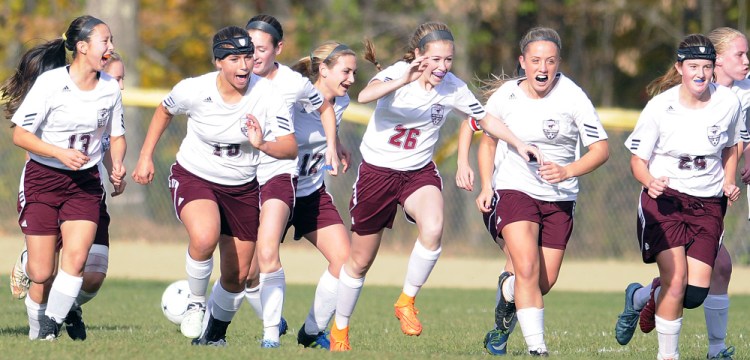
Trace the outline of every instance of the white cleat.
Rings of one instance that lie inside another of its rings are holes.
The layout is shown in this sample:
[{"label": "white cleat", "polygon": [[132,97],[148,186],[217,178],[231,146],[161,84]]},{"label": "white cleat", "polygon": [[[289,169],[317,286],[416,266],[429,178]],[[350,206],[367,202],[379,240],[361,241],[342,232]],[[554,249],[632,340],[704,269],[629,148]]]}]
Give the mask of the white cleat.
[{"label": "white cleat", "polygon": [[180,326],[181,333],[188,338],[195,339],[200,337],[202,333],[203,319],[206,311],[205,304],[196,302],[189,304],[184,318]]}]

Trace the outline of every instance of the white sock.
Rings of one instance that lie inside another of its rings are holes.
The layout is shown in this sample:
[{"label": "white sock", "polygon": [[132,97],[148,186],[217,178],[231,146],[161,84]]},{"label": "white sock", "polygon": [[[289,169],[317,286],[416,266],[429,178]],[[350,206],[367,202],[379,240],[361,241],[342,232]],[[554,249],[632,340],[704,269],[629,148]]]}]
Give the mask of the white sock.
[{"label": "white sock", "polygon": [[90,293],[83,290],[80,290],[75,302],[77,305],[81,306],[92,300],[92,299],[99,293],[97,292]]},{"label": "white sock", "polygon": [[206,303],[206,294],[210,279],[213,267],[213,257],[210,258],[204,261],[197,261],[191,258],[189,252],[186,252],[186,271],[188,278],[189,287],[191,292],[191,297],[195,302]]},{"label": "white sock", "polygon": [[642,287],[635,291],[633,298],[633,308],[639,312],[646,304],[650,298],[651,284]]},{"label": "white sock", "polygon": [[350,318],[353,313],[366,277],[356,279],[347,274],[343,265],[340,273],[338,287],[338,298],[336,303],[335,322],[338,329],[343,329],[348,327]]},{"label": "white sock", "polygon": [[655,328],[657,332],[658,344],[659,350],[658,357],[665,359],[679,359],[679,338],[682,322],[682,317],[674,320],[666,320],[657,315],[655,318]]},{"label": "white sock", "polygon": [[263,320],[263,315],[262,306],[260,296],[260,285],[252,288],[245,288],[245,298],[251,307],[254,311],[258,319]]},{"label": "white sock", "polygon": [[74,303],[81,289],[83,278],[74,276],[67,274],[64,270],[60,269],[52,285],[50,292],[45,315],[55,320],[58,324],[62,324],[67,315]]},{"label": "white sock", "polygon": [[417,239],[409,260],[406,277],[403,289],[403,293],[411,297],[415,297],[423,285],[425,284],[439,257],[441,252],[441,247],[433,251],[424,248]]},{"label": "white sock", "polygon": [[515,279],[516,279],[515,275],[512,275],[503,282],[502,290],[502,294],[506,301],[509,302],[514,302],[514,291]]},{"label": "white sock", "polygon": [[730,304],[728,294],[714,295],[709,294],[703,303],[707,332],[709,342],[708,357],[712,357],[716,355],[722,350],[726,348],[725,339],[727,334],[728,316],[728,312]]},{"label": "white sock", "polygon": [[308,335],[315,335],[326,330],[331,319],[336,309],[338,284],[339,280],[337,279],[326,269],[321,277],[317,286],[314,301],[309,313],[305,321],[304,330]]},{"label": "white sock", "polygon": [[529,351],[539,351],[537,350],[547,351],[546,345],[544,339],[544,308],[525,308],[517,310],[517,318],[526,342]]},{"label": "white sock", "polygon": [[260,293],[263,315],[264,334],[262,339],[279,342],[279,325],[282,313],[285,289],[285,276],[283,268],[271,273],[260,273]]},{"label": "white sock", "polygon": [[[209,302],[211,305],[210,314],[217,320],[228,322],[230,322],[241,306],[244,295],[244,292],[234,293],[229,292],[222,287],[219,280],[214,285],[210,297]],[[204,317],[208,319],[209,315]]]},{"label": "white sock", "polygon": [[39,304],[33,301],[30,296],[26,296],[25,302],[29,324],[29,340],[36,340],[39,336],[40,326],[39,319],[44,315],[46,308],[47,304]]}]

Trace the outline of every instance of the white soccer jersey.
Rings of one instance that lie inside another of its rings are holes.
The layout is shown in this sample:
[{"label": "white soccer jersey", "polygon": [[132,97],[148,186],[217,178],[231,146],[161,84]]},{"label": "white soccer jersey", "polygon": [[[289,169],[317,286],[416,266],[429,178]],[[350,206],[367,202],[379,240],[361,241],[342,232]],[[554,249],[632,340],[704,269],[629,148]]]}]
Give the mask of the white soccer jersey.
[{"label": "white soccer jersey", "polygon": [[[125,133],[124,116],[119,86],[116,80],[104,72],[100,72],[100,77],[95,88],[89,91],[81,91],[75,84],[68,73],[68,67],[62,67],[42,73],[31,88],[12,118],[13,123],[34,134],[47,143],[63,148],[74,148],[87,155],[90,159],[81,169],[87,169],[95,166],[102,160],[102,138],[106,135],[121,136]],[[55,158],[43,157],[29,152],[30,159],[54,168],[71,170]]]},{"label": "white soccer jersey", "polygon": [[280,134],[290,133],[290,117],[288,109],[276,93],[270,81],[251,74],[247,92],[237,104],[226,104],[219,93],[216,84],[218,72],[212,72],[201,76],[183,80],[177,84],[163,102],[163,106],[173,115],[186,114],[188,118],[186,135],[176,156],[178,162],[186,169],[195,175],[215,183],[232,186],[244,184],[256,177],[256,171],[259,164],[259,151],[249,143],[246,122],[246,114],[252,114],[257,118],[265,135],[269,133]]},{"label": "white soccer jersey", "polygon": [[[486,113],[482,105],[471,92],[465,83],[449,72],[437,87],[426,92],[417,81],[411,82],[379,99],[364,135],[360,149],[363,159],[373,165],[400,171],[416,170],[425,166],[432,160],[435,145],[439,136],[439,130],[450,112],[454,109],[480,120],[484,118]],[[408,63],[400,61],[378,73],[373,79],[385,82],[399,78],[408,70]]]},{"label": "white soccer jersey", "polygon": [[[301,197],[307,196],[315,192],[323,185],[325,172],[321,169],[325,164],[325,153],[327,149],[326,135],[320,118],[320,114],[316,111],[309,112],[305,110],[298,104],[294,105],[295,119],[295,136],[299,147],[298,162],[297,167],[299,175],[296,196]],[[350,100],[348,94],[341,97],[336,97],[333,107],[336,116],[337,128],[341,121],[345,110],[349,106]]]},{"label": "white soccer jersey", "polygon": [[[308,79],[299,73],[284,65],[276,63],[278,67],[277,73],[271,81],[276,88],[278,93],[289,108],[292,118],[289,125],[290,133],[294,131],[294,120],[295,114],[299,110],[292,110],[293,106],[297,105],[306,112],[313,112],[318,110],[323,103],[324,98]],[[297,175],[297,159],[288,159],[280,160],[261,152],[260,157],[260,164],[257,175],[259,183],[262,185],[271,178],[280,174],[286,174]],[[268,141],[274,141],[277,135],[269,133],[264,140]]]},{"label": "white soccer jersey", "polygon": [[748,115],[750,115],[750,80],[744,78],[743,80],[734,82],[731,88],[733,92],[737,95],[740,101],[742,110],[739,117],[739,121],[741,134],[741,138],[743,142],[750,142],[750,134],[748,131],[748,126],[750,126],[748,122]]},{"label": "white soccer jersey", "polygon": [[625,143],[633,154],[649,162],[648,166],[650,174],[657,178],[664,176],[669,178],[669,187],[686,194],[699,197],[717,197],[723,194],[724,171],[722,165],[722,152],[724,148],[733,146],[740,141],[740,127],[738,123],[741,107],[737,96],[726,87],[710,84],[711,99],[705,107],[700,109],[687,109],[679,103],[679,90],[682,85],[678,85],[652,98],[641,113],[635,128]]},{"label": "white soccer jersey", "polygon": [[[489,98],[486,108],[489,113],[503,120],[510,130],[524,142],[537,146],[544,156],[544,161],[550,161],[565,167],[579,158],[578,147],[579,140],[584,147],[599,141],[606,140],[607,136],[594,107],[584,91],[571,80],[558,72],[557,82],[547,95],[540,99],[531,99],[519,86],[521,79],[506,82]],[[498,152],[505,151],[505,159],[497,165],[493,178],[496,189],[507,189],[521,191],[533,198],[544,201],[575,201],[579,190],[577,176],[555,184],[551,184],[543,180],[538,173],[540,166],[536,161],[526,162],[515,149],[498,146]]]}]

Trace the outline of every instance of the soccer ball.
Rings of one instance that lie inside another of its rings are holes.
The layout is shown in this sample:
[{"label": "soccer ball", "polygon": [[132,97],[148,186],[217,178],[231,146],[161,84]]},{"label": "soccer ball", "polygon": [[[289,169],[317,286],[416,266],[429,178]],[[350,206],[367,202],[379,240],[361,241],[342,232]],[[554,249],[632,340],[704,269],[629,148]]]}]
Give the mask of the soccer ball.
[{"label": "soccer ball", "polygon": [[185,313],[190,302],[190,294],[191,294],[187,280],[179,280],[169,285],[165,290],[162,296],[161,302],[161,306],[163,313],[168,320],[175,324],[180,325],[185,316]]}]

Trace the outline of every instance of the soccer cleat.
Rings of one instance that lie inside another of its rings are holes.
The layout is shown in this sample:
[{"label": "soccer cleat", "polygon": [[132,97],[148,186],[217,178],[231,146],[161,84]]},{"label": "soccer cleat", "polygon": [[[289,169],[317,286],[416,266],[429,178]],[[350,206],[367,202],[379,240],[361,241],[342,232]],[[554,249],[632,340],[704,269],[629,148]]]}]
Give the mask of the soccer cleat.
[{"label": "soccer cleat", "polygon": [[[495,318],[496,328],[503,331],[509,331],[513,326],[516,320],[516,312],[515,303],[506,301],[503,295],[501,295],[495,309]],[[509,272],[505,271],[499,276],[498,285],[502,292],[502,286],[505,281],[513,275]]]},{"label": "soccer cleat", "polygon": [[486,350],[492,355],[505,355],[507,352],[507,344],[510,333],[506,329],[505,331],[498,329],[494,329],[489,331],[486,335],[484,339],[484,345]]},{"label": "soccer cleat", "polygon": [[23,258],[27,256],[27,250],[25,245],[21,253],[18,257],[11,272],[10,279],[10,287],[13,298],[18,299],[22,299],[26,297],[30,286],[31,281],[26,274],[23,268],[24,265]]},{"label": "soccer cleat", "polygon": [[86,333],[86,328],[84,323],[82,319],[82,308],[75,303],[67,315],[64,321],[66,331],[72,340],[85,340],[87,336]]},{"label": "soccer cleat", "polygon": [[226,338],[226,330],[231,322],[220,321],[216,319],[210,314],[206,329],[200,337],[192,340],[192,345],[201,345],[208,346],[223,347],[227,345]]},{"label": "soccer cleat", "polygon": [[733,357],[735,353],[735,348],[734,346],[730,346],[724,349],[723,349],[718,353],[712,357],[707,356],[707,360],[724,359],[733,359]]},{"label": "soccer cleat", "polygon": [[40,329],[38,339],[46,341],[53,341],[59,337],[60,325],[53,319],[43,314],[39,321],[40,325]]},{"label": "soccer cleat", "polygon": [[261,348],[267,348],[265,349],[272,348],[279,348],[280,346],[280,342],[273,341],[268,339],[263,339],[261,343]]},{"label": "soccer cleat", "polygon": [[394,305],[395,315],[400,321],[401,329],[404,334],[411,336],[419,336],[422,331],[422,326],[416,315],[420,312],[414,307],[414,298],[410,297],[408,302],[404,305],[397,303]]},{"label": "soccer cleat", "polygon": [[651,332],[655,327],[655,313],[656,309],[655,300],[655,291],[660,285],[660,278],[656,277],[653,281],[651,286],[650,297],[643,309],[640,312],[639,321],[639,325],[642,332],[647,333]]},{"label": "soccer cleat", "polygon": [[330,342],[328,338],[328,334],[324,331],[319,333],[315,335],[310,335],[305,332],[305,328],[304,323],[302,327],[297,334],[297,340],[298,344],[302,345],[306,348],[314,348],[321,349],[330,350]]},{"label": "soccer cleat", "polygon": [[200,337],[202,332],[203,319],[205,315],[205,304],[196,302],[188,304],[185,315],[180,325],[181,333],[186,337],[194,339]]},{"label": "soccer cleat", "polygon": [[284,335],[287,333],[288,327],[287,321],[285,320],[283,316],[282,316],[280,320],[280,322],[278,326],[279,330],[279,336]]},{"label": "soccer cleat", "polygon": [[549,354],[547,350],[542,349],[539,349],[535,350],[529,350],[529,355],[533,357],[549,357]]},{"label": "soccer cleat", "polygon": [[330,337],[330,352],[342,352],[351,350],[349,339],[349,327],[342,329],[338,329],[334,319],[333,324],[331,328]]},{"label": "soccer cleat", "polygon": [[633,301],[634,293],[643,286],[637,283],[630,283],[625,291],[625,303],[623,312],[617,316],[618,317],[615,328],[615,335],[617,342],[621,345],[627,345],[633,336],[640,316],[640,311],[633,309]]}]

